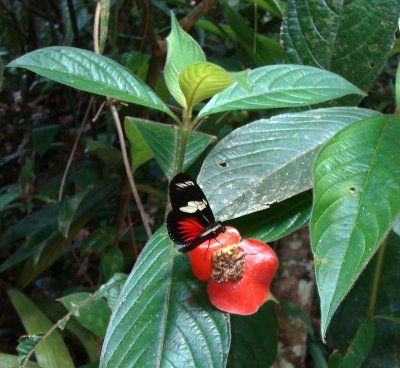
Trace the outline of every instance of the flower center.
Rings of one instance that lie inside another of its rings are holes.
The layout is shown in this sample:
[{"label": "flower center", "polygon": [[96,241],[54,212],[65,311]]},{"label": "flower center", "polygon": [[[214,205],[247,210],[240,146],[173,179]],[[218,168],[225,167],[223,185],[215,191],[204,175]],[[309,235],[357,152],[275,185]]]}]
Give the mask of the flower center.
[{"label": "flower center", "polygon": [[230,246],[221,248],[215,251],[212,256],[212,272],[211,276],[217,283],[221,283],[230,280],[238,282],[242,278],[244,271],[244,263],[246,254],[243,249],[236,245],[232,245]]}]

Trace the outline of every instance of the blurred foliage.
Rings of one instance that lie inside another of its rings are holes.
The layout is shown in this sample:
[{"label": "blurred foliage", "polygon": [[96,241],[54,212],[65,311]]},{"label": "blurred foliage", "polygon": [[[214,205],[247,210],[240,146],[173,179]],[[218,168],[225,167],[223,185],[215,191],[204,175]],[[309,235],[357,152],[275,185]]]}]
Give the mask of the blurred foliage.
[{"label": "blurred foliage", "polygon": [[[7,295],[11,285],[23,289],[20,299],[29,297],[29,306],[45,320],[58,321],[79,303],[112,279],[114,274],[130,272],[147,239],[137,207],[132,198],[121,158],[117,136],[109,110],[101,108],[105,98],[73,89],[20,69],[12,68],[4,70],[3,65],[30,51],[53,45],[70,46],[93,50],[93,22],[96,3],[82,0],[68,0],[22,1],[0,0],[0,213],[0,271],[0,321],[0,339],[1,353],[16,355],[19,336],[24,335],[23,319],[17,316],[25,313],[23,303],[17,308]],[[279,1],[225,1],[217,4],[188,31],[200,44],[209,61],[231,71],[283,63],[284,52],[280,40],[280,32],[285,4]],[[170,29],[170,11],[180,20],[191,13],[198,2],[178,0],[162,1],[136,1],[114,0],[109,2],[108,34],[103,54],[119,62],[146,82],[167,105],[174,101],[169,95],[161,72],[166,56],[153,45],[157,39],[165,49],[165,39]],[[133,162],[136,183],[153,231],[163,225],[167,200],[167,181],[160,167],[152,158],[157,155],[157,142],[149,142],[139,124],[141,120],[172,123],[170,117],[162,112],[133,105],[118,105],[120,116],[133,116],[138,118],[135,126],[126,120],[127,138],[144,156]],[[95,347],[101,345],[110,311],[102,298],[83,307],[78,319],[69,321],[62,333],[76,366],[92,363],[95,367],[101,354]],[[394,51],[362,105],[385,113],[394,111],[393,94],[397,55]],[[244,123],[273,115],[270,111],[240,111],[211,115],[200,127],[200,132],[221,138]],[[76,146],[62,193],[60,189],[63,176],[74,145]],[[198,172],[203,156],[194,157],[189,171]],[[65,307],[54,303],[59,298]],[[95,308],[99,316],[90,311]],[[30,300],[41,300],[35,304]]]}]

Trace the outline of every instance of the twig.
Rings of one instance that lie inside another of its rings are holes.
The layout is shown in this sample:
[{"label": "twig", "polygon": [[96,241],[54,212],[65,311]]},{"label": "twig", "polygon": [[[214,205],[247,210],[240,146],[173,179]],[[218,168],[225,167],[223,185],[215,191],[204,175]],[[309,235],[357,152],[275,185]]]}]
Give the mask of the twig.
[{"label": "twig", "polygon": [[83,119],[79,128],[78,134],[76,138],[71,152],[65,169],[63,175],[62,180],[60,186],[58,197],[58,201],[62,200],[63,193],[66,180],[71,164],[77,148],[79,141],[84,129],[83,129],[86,122],[92,105],[94,100],[93,97],[91,97],[87,108]]},{"label": "twig", "polygon": [[126,172],[131,189],[133,196],[138,207],[141,218],[148,238],[150,238],[152,235],[147,216],[145,212],[139,195],[134,181],[130,165],[127,154],[126,146],[125,145],[124,136],[121,124],[117,110],[113,102],[111,100],[109,104],[113,116],[120,142],[122,155]]},{"label": "twig", "polygon": [[95,11],[93,35],[94,47],[94,51],[97,55],[98,54],[100,53],[99,42],[100,14],[101,10],[101,2],[99,1],[98,0]]}]

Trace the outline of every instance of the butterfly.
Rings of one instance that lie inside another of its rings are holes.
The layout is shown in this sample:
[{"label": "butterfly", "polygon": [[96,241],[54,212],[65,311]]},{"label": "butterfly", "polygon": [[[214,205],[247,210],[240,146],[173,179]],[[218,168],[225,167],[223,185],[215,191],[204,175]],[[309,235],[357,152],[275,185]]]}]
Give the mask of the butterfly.
[{"label": "butterfly", "polygon": [[205,241],[216,238],[218,235],[226,231],[225,226],[220,222],[215,220],[212,210],[203,192],[195,180],[185,173],[178,173],[172,180],[169,186],[169,194],[172,208],[167,217],[166,221],[169,237],[176,243],[183,246],[178,251],[185,253],[192,250]]}]

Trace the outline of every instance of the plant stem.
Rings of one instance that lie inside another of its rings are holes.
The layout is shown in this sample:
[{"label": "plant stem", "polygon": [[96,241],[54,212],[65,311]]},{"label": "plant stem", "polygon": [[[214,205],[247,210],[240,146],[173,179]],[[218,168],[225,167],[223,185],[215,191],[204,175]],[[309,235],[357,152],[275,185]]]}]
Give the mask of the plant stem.
[{"label": "plant stem", "polygon": [[80,126],[71,152],[66,166],[63,175],[61,182],[58,197],[58,201],[60,202],[62,200],[64,188],[70,167],[76,151],[79,141],[84,130],[84,127],[88,118],[88,116],[94,100],[93,97],[91,97],[87,108],[83,119]]},{"label": "plant stem", "polygon": [[134,181],[133,176],[127,154],[126,146],[125,145],[124,136],[121,124],[117,110],[114,104],[110,102],[110,108],[113,116],[121,146],[121,151],[126,172],[131,189],[134,198],[138,208],[148,238],[150,238],[152,235],[147,216],[145,212],[139,195]]},{"label": "plant stem", "polygon": [[179,172],[182,172],[184,168],[184,162],[188,141],[192,130],[191,123],[191,111],[184,108],[183,113],[183,125],[180,127],[181,139],[179,150],[179,154],[178,163],[175,174]]},{"label": "plant stem", "polygon": [[384,255],[387,243],[387,238],[385,238],[380,247],[377,257],[375,268],[372,285],[369,302],[367,314],[368,318],[372,319],[374,315],[378,289],[383,262]]}]

